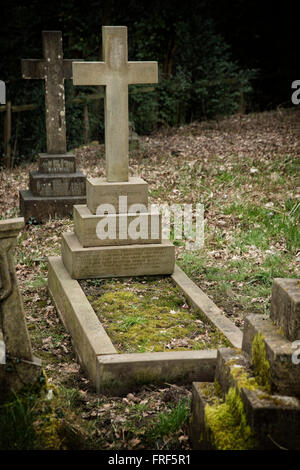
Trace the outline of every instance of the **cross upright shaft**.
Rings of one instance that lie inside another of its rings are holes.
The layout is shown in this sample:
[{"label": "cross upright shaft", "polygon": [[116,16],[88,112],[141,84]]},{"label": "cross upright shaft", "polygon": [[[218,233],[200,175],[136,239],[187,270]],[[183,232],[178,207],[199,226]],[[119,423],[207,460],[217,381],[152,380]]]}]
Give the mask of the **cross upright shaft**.
[{"label": "cross upright shaft", "polygon": [[128,84],[157,83],[158,79],[158,75],[157,62],[128,62],[127,39],[127,27],[121,26],[102,26],[103,49],[103,62],[73,62],[73,81],[74,85],[103,85],[106,87],[104,104],[105,108],[105,141],[106,163],[106,173],[107,181],[112,182],[121,182],[128,181]]},{"label": "cross upright shaft", "polygon": [[45,85],[46,123],[47,145],[47,153],[52,154],[65,154],[67,149],[66,140],[65,97],[64,84],[64,79],[72,79],[72,59],[63,59],[62,40],[62,35],[60,31],[43,31],[42,34],[44,59],[40,60],[30,59],[22,59],[22,74],[24,79],[45,79]]}]

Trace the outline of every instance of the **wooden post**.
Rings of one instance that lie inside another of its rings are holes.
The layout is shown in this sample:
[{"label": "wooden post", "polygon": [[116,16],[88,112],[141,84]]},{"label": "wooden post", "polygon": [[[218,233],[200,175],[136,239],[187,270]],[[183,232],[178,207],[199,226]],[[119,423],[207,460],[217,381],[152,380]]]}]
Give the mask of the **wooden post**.
[{"label": "wooden post", "polygon": [[242,87],[240,88],[240,92],[239,109],[239,113],[244,114],[245,114],[245,104],[244,93]]},{"label": "wooden post", "polygon": [[84,143],[87,144],[89,143],[89,135],[90,129],[89,122],[88,107],[87,102],[85,102],[84,107],[84,112],[83,116],[84,122]]},{"label": "wooden post", "polygon": [[6,168],[11,168],[11,101],[7,101],[6,108],[6,110],[4,122],[4,163]]}]

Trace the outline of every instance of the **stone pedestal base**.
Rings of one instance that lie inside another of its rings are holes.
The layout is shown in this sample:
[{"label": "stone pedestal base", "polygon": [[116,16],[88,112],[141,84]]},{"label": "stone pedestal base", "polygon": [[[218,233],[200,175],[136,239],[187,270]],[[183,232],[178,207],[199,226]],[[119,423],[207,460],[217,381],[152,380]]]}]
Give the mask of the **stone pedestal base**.
[{"label": "stone pedestal base", "polygon": [[97,215],[92,214],[87,205],[76,205],[74,208],[74,231],[79,241],[83,247],[112,246],[120,245],[147,244],[161,243],[161,214],[141,213],[143,214],[119,214]]},{"label": "stone pedestal base", "polygon": [[0,364],[0,394],[1,400],[7,398],[5,397],[11,393],[15,393],[20,390],[25,386],[32,385],[34,386],[35,384],[42,375],[42,363],[39,358],[33,357],[32,361],[23,360],[15,359],[7,359],[6,364]]},{"label": "stone pedestal base", "polygon": [[78,171],[73,173],[61,173],[57,174],[43,173],[32,171],[30,174],[30,190],[34,196],[43,197],[50,197],[73,196],[84,196],[86,188],[86,179],[82,172]]},{"label": "stone pedestal base", "polygon": [[300,279],[293,279],[277,278],[273,280],[271,302],[270,317],[273,322],[281,328],[286,338],[291,341],[295,341],[300,340]]},{"label": "stone pedestal base", "polygon": [[20,206],[20,212],[27,223],[31,218],[39,223],[47,221],[51,217],[61,217],[73,214],[73,204],[84,204],[86,201],[86,179],[84,175],[81,171],[76,171],[76,164],[75,155],[67,153],[57,155],[39,154],[39,167],[38,171],[31,171],[29,181],[29,190],[25,190],[19,192]]},{"label": "stone pedestal base", "polygon": [[83,248],[75,234],[71,232],[67,232],[62,234],[62,259],[65,266],[70,275],[74,279],[103,278],[108,277],[158,275],[173,274],[175,263],[175,248],[171,242],[165,241],[159,244],[116,246],[93,247]]},{"label": "stone pedestal base", "polygon": [[[109,182],[104,178],[88,178],[86,183],[87,201],[87,205],[92,214],[96,214],[100,206],[106,204],[111,205],[115,213],[119,213],[136,212],[136,208],[131,209],[131,205],[138,204],[148,207],[148,185],[142,178],[136,177],[129,177],[129,182]],[[120,199],[121,195],[124,197]]]},{"label": "stone pedestal base", "polygon": [[20,191],[20,211],[25,220],[26,224],[31,218],[39,223],[46,222],[51,217],[57,217],[72,216],[73,212],[73,206],[77,204],[84,204],[86,200],[85,196],[72,196],[50,197],[44,197],[34,196],[29,190]]}]

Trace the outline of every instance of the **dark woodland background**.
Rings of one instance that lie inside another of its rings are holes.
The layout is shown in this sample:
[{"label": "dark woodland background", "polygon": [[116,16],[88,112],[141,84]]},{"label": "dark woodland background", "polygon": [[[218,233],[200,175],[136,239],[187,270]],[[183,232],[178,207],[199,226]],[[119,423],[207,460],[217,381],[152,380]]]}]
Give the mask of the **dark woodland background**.
[{"label": "dark woodland background", "polygon": [[[300,79],[299,66],[299,19],[293,5],[286,2],[276,6],[274,2],[258,0],[207,0],[175,2],[170,0],[126,1],[117,0],[76,2],[72,0],[39,2],[35,1],[22,2],[11,0],[1,7],[1,52],[0,79],[6,82],[7,100],[11,100],[12,105],[37,104],[36,110],[13,113],[11,145],[15,164],[35,158],[38,152],[45,151],[44,88],[43,80],[23,80],[21,76],[21,58],[42,58],[42,44],[41,31],[46,30],[60,30],[63,34],[64,58],[91,60],[101,60],[101,25],[127,25],[129,60],[157,60],[159,64],[159,83],[151,93],[130,93],[130,118],[139,134],[147,134],[164,126],[179,126],[192,121],[208,119],[239,112],[257,112],[281,107],[291,107],[292,81]],[[84,144],[86,137],[83,128],[84,101],[79,103],[74,102],[74,98],[84,95],[89,117],[89,140],[103,142],[104,131],[103,100],[88,99],[91,95],[99,93],[99,87],[74,87],[69,79],[66,83],[67,137],[69,149]],[[5,112],[0,112],[0,166],[3,159],[3,124]],[[137,86],[130,86],[130,91],[139,91]]]}]

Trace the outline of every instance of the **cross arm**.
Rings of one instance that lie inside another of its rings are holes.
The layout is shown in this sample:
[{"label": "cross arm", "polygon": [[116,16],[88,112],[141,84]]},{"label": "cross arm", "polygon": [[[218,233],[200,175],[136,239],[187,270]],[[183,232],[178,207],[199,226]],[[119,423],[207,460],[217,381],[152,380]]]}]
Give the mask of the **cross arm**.
[{"label": "cross arm", "polygon": [[22,75],[24,79],[41,79],[45,77],[45,62],[37,59],[22,59],[21,61],[21,65]]},{"label": "cross arm", "polygon": [[[63,73],[64,79],[72,79],[73,75],[73,70],[72,65],[74,61],[74,59],[63,59]],[[81,60],[80,59],[76,59],[76,62],[81,62]]]},{"label": "cross arm", "polygon": [[103,62],[85,62],[73,61],[73,85],[107,85],[107,65]]},{"label": "cross arm", "polygon": [[63,62],[63,75],[65,79],[72,79],[72,64],[73,60],[71,59],[64,59]]},{"label": "cross arm", "polygon": [[136,84],[157,83],[158,81],[158,66],[157,62],[146,61],[148,62],[128,62],[128,84]]}]

